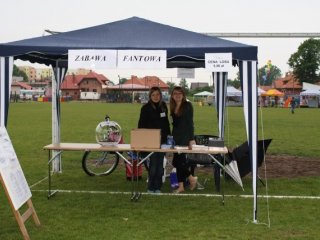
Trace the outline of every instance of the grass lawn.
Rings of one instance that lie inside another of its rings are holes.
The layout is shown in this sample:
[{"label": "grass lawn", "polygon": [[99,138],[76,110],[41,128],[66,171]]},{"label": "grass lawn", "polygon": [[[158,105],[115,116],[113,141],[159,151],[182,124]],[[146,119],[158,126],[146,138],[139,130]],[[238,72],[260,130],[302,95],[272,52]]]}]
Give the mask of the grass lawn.
[{"label": "grass lawn", "polygon": [[[8,131],[33,195],[32,200],[42,224],[40,228],[35,227],[32,221],[28,220],[27,227],[31,239],[319,239],[320,233],[318,227],[320,223],[319,217],[320,177],[306,177],[294,179],[268,179],[268,190],[258,183],[258,195],[283,196],[314,196],[318,199],[291,198],[258,198],[258,224],[252,224],[252,198],[240,197],[252,194],[250,177],[243,179],[244,191],[232,181],[223,181],[222,187],[225,195],[223,206],[222,195],[211,196],[215,194],[212,176],[204,172],[199,173],[200,182],[206,180],[205,189],[178,196],[172,196],[168,181],[164,184],[163,193],[169,193],[158,196],[144,194],[138,202],[130,202],[130,194],[110,193],[111,192],[121,192],[130,193],[132,184],[126,180],[124,167],[122,163],[111,175],[103,177],[88,177],[81,168],[82,152],[64,152],[62,165],[63,173],[53,175],[53,188],[66,190],[57,194],[48,201],[47,196],[47,161],[48,153],[41,148],[51,142],[51,103],[15,103],[10,105],[9,114]],[[295,114],[291,114],[289,109],[275,108],[263,108],[259,113],[259,138],[273,138],[267,153],[277,155],[284,154],[319,158],[320,154],[319,144],[320,134],[319,127],[320,109],[296,109]],[[107,114],[122,127],[125,142],[130,142],[130,130],[136,128],[141,104],[122,104],[69,102],[61,104],[61,142],[95,142],[95,127]],[[227,107],[225,141],[228,147],[233,148],[246,140],[246,132],[242,107]],[[0,188],[0,240],[22,239],[19,229],[2,188]],[[217,134],[216,110],[212,107],[194,105],[194,118],[196,134]],[[142,192],[146,189],[146,171],[138,187]],[[82,191],[96,191],[90,193]],[[204,194],[210,194],[207,198]]]}]

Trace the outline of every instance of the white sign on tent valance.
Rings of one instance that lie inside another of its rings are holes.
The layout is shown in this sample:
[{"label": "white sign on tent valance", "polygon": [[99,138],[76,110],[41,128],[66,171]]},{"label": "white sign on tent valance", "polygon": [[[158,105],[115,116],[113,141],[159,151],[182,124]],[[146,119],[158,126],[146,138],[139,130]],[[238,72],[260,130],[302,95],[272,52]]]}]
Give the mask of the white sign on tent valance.
[{"label": "white sign on tent valance", "polygon": [[193,68],[178,68],[177,71],[177,77],[180,78],[190,78],[194,79],[195,77],[195,69]]},{"label": "white sign on tent valance", "polygon": [[69,50],[68,53],[68,68],[71,69],[83,68],[92,69],[114,69],[116,68],[117,58],[117,50],[108,50],[94,49],[96,50],[90,49],[82,49],[80,50]]},{"label": "white sign on tent valance", "polygon": [[118,68],[123,69],[166,69],[166,65],[167,53],[165,50],[118,50]]},{"label": "white sign on tent valance", "polygon": [[211,72],[228,72],[231,70],[232,66],[232,53],[205,53],[205,69]]}]

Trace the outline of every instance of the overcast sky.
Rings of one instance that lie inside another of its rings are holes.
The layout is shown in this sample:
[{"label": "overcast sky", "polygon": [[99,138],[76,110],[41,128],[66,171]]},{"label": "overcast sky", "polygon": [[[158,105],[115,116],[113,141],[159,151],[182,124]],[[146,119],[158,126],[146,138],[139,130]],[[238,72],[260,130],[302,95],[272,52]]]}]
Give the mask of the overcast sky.
[{"label": "overcast sky", "polygon": [[[270,0],[266,1],[254,0],[160,0],[108,0],[5,0],[1,0],[0,5],[1,9],[0,20],[0,43],[42,36],[45,29],[64,32],[120,20],[135,16],[199,33],[210,32],[254,33],[259,32],[320,32],[320,20],[319,16],[320,0]],[[263,66],[270,59],[274,65],[278,66],[284,74],[289,69],[287,62],[289,57],[305,39],[299,38],[271,39],[253,38],[236,38],[231,40],[258,46],[258,55],[259,65]],[[117,83],[117,76],[128,77],[135,75],[142,77],[146,75],[157,75],[165,81],[171,80],[175,81],[176,70],[156,71],[118,71],[102,71],[106,76]],[[210,74],[202,70],[197,70],[195,79],[189,81],[211,81]],[[230,74],[231,79],[235,76],[236,68]],[[16,63],[21,65],[21,61]]]}]

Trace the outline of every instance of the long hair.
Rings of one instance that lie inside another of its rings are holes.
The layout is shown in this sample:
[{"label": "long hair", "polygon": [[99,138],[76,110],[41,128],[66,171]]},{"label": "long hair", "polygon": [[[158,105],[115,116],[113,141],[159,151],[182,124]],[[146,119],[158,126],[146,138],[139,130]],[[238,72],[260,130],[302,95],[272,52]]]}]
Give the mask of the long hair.
[{"label": "long hair", "polygon": [[[162,93],[160,88],[155,86],[153,87],[151,87],[149,91],[149,101],[153,108],[154,108],[158,107],[155,105],[162,106]],[[159,103],[155,104],[153,101],[152,103],[151,96],[155,91],[156,93],[156,91],[160,93],[160,99]]]},{"label": "long hair", "polygon": [[171,116],[174,112],[175,114],[175,109],[177,105],[177,104],[173,98],[173,96],[176,92],[181,93],[182,93],[183,96],[181,104],[176,114],[176,115],[180,116],[182,114],[186,101],[187,103],[186,96],[185,92],[183,88],[179,86],[175,86],[177,87],[174,87],[171,93],[170,102],[170,110]]}]

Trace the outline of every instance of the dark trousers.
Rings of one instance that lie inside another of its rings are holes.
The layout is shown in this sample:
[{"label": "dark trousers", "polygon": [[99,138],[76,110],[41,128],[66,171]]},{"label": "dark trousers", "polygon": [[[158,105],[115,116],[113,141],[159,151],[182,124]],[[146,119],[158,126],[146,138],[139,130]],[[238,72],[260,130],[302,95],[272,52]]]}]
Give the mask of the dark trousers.
[{"label": "dark trousers", "polygon": [[187,164],[186,154],[181,153],[181,154],[174,153],[173,159],[172,163],[173,165],[176,169],[178,182],[185,182],[186,178],[190,176],[191,174],[190,170],[189,169],[189,164]]},{"label": "dark trousers", "polygon": [[164,173],[163,162],[164,157],[165,153],[158,153],[156,152],[151,155],[149,165],[148,187],[148,190],[154,191],[159,190],[161,190],[162,184],[162,177]]}]

